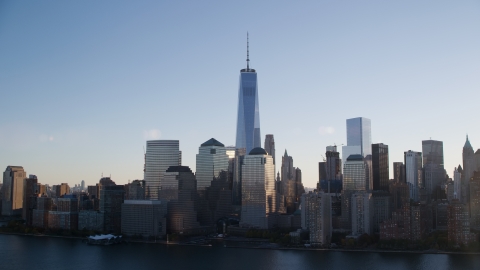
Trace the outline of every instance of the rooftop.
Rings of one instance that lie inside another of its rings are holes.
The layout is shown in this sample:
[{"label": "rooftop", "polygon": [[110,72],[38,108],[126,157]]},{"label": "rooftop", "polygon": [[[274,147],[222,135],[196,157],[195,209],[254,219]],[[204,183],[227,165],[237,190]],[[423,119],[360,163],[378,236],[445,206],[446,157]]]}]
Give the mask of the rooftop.
[{"label": "rooftop", "polygon": [[204,146],[217,146],[224,147],[224,144],[223,144],[217,140],[213,138],[211,138],[211,139],[207,141],[200,145],[203,147]]},{"label": "rooftop", "polygon": [[260,147],[255,147],[257,148],[253,148],[249,153],[249,155],[267,155],[267,153],[264,149]]}]

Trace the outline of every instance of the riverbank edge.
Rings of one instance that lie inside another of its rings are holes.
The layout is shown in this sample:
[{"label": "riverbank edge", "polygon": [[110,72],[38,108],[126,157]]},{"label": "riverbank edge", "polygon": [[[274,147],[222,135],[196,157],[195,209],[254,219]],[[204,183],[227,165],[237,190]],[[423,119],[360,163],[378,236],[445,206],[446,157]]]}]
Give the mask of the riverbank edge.
[{"label": "riverbank edge", "polygon": [[[429,250],[425,251],[407,250],[390,250],[368,249],[336,249],[314,248],[281,247],[259,247],[237,246],[226,246],[225,244],[224,248],[256,249],[271,250],[286,250],[309,251],[315,251],[338,252],[358,252],[381,253],[398,253],[421,254],[436,254],[459,255],[480,255],[480,252],[458,252]],[[86,237],[68,236],[49,235],[43,234],[31,234],[8,232],[0,232],[0,234],[9,235],[43,237],[61,238],[68,239],[77,239],[82,240]],[[157,244],[169,245],[186,246],[190,246],[209,247],[209,245],[201,245],[189,244],[174,242],[168,242],[163,240],[153,241],[129,240],[129,243]],[[223,241],[229,241],[227,238]]]}]

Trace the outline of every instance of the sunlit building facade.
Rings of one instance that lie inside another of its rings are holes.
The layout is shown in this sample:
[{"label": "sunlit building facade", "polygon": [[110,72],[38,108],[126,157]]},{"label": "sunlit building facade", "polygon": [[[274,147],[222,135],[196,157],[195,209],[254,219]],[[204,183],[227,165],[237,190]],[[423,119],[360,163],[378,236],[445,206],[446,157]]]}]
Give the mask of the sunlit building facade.
[{"label": "sunlit building facade", "polygon": [[181,165],[181,153],[179,149],[179,140],[153,140],[151,141],[147,141],[147,145],[145,159],[145,167],[144,178],[146,186],[146,198],[154,200],[158,199],[158,191],[162,186],[162,181],[165,171],[171,166],[177,166]]},{"label": "sunlit building facade", "polygon": [[405,172],[406,181],[409,187],[410,194],[410,198],[418,202],[420,197],[419,193],[419,189],[423,187],[423,182],[422,178],[423,174],[422,167],[422,153],[409,150],[410,151],[404,152],[405,166]]},{"label": "sunlit building facade", "polygon": [[25,177],[26,179],[26,173],[22,166],[8,166],[5,171],[3,177],[2,194],[3,192],[2,205],[2,209],[1,214],[6,216],[21,215],[23,206],[24,182]]},{"label": "sunlit building facade", "polygon": [[276,197],[273,158],[263,149],[259,147],[252,149],[249,154],[245,156],[243,165],[242,166],[242,201],[241,220],[240,225],[244,227],[254,227],[262,229],[267,229],[273,225],[269,218],[276,212]]},{"label": "sunlit building facade", "polygon": [[204,190],[211,185],[211,181],[218,176],[221,171],[228,172],[229,161],[229,157],[226,153],[226,149],[224,145],[212,137],[211,139],[203,143],[199,148],[199,152],[196,156],[196,174],[195,174],[197,181],[197,190]]}]

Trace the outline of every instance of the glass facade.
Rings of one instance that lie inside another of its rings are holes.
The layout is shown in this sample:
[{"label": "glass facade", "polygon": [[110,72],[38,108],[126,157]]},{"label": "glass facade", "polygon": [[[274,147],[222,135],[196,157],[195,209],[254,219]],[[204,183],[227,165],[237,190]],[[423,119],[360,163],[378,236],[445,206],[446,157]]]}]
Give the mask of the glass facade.
[{"label": "glass facade", "polygon": [[269,227],[268,215],[276,212],[276,197],[274,173],[274,166],[272,157],[266,154],[256,154],[254,155],[246,155],[242,167],[242,201],[241,224],[245,226],[266,229]]},{"label": "glass facade", "polygon": [[423,182],[422,178],[423,174],[422,167],[422,153],[409,150],[409,151],[404,153],[405,163],[405,173],[406,181],[409,187],[410,194],[410,198],[415,201],[419,201],[420,197],[419,196],[419,189],[423,187]]},{"label": "glass facade", "polygon": [[225,146],[216,140],[212,138],[212,139],[202,144],[199,148],[199,152],[196,156],[196,168],[197,190],[203,190],[210,186],[212,181],[214,177],[218,177],[220,172],[223,171],[227,172],[229,164],[229,156],[227,155]]},{"label": "glass facade", "polygon": [[389,164],[388,145],[380,143],[378,144],[372,144],[372,163],[373,181],[373,185],[372,190],[378,190],[389,191]]},{"label": "glass facade", "polygon": [[371,120],[367,118],[361,117],[356,118],[348,119],[346,120],[347,136],[347,146],[360,146],[361,153],[365,158],[367,155],[371,155]]},{"label": "glass facade", "polygon": [[147,141],[147,145],[145,159],[145,167],[144,178],[146,186],[146,199],[158,200],[158,190],[161,189],[163,176],[166,170],[171,166],[177,166],[181,165],[181,153],[179,150],[179,140],[153,140],[151,141]]},{"label": "glass facade", "polygon": [[240,76],[240,81],[239,85],[237,126],[236,139],[236,149],[242,148],[246,149],[247,154],[255,147],[261,147],[260,134],[259,105],[258,98],[257,73],[252,69],[242,69]]},{"label": "glass facade", "polygon": [[423,165],[430,164],[435,164],[443,167],[444,163],[443,146],[443,142],[441,141],[429,140],[423,140],[422,143]]},{"label": "glass facade", "polygon": [[343,190],[350,191],[366,191],[366,171],[367,169],[363,158],[359,155],[352,155],[347,161],[344,166],[343,183]]}]

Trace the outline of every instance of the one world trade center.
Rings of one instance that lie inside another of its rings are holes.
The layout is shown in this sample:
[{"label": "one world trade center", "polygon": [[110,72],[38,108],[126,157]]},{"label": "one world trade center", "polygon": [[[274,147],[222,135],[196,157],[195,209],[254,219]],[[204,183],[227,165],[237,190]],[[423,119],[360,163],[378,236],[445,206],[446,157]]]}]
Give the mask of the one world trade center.
[{"label": "one world trade center", "polygon": [[245,149],[247,155],[254,147],[261,147],[260,132],[259,107],[258,98],[257,72],[249,67],[249,56],[248,33],[247,36],[247,68],[241,70],[239,84],[237,125],[236,138],[236,149]]}]

